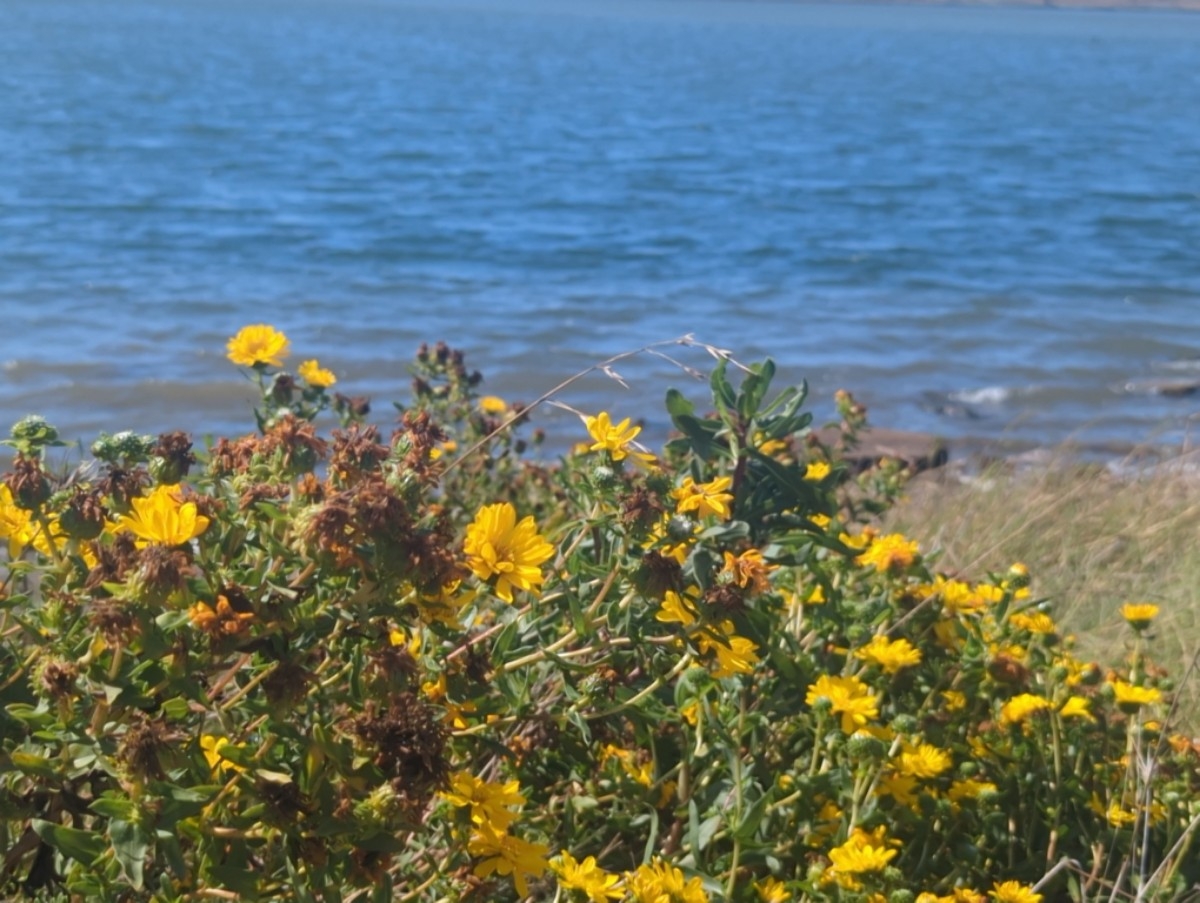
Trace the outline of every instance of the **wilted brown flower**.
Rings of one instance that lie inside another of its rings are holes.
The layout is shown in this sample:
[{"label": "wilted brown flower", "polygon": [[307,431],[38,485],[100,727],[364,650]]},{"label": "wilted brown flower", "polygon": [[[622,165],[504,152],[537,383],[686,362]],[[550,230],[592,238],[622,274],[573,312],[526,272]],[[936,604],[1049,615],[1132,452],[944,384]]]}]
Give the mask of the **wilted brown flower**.
[{"label": "wilted brown flower", "polygon": [[375,750],[374,763],[389,778],[395,780],[398,789],[415,802],[419,800],[424,805],[435,791],[445,785],[449,770],[446,752],[447,733],[438,710],[420,700],[414,693],[405,692],[393,697],[385,714],[377,714],[370,709],[350,722],[350,731]]},{"label": "wilted brown flower", "polygon": [[3,477],[3,482],[9,487],[14,501],[18,507],[27,510],[35,510],[47,501],[52,493],[52,487],[42,468],[40,459],[36,457],[27,457],[19,452],[13,463],[13,470]]},{"label": "wilted brown flower", "polygon": [[329,468],[332,482],[343,487],[351,487],[367,475],[377,472],[380,464],[389,457],[390,450],[379,442],[379,433],[376,427],[353,423],[345,430],[333,430],[334,443]]},{"label": "wilted brown flower", "polygon": [[174,431],[160,434],[156,444],[151,451],[150,470],[156,481],[163,484],[173,485],[181,482],[188,474],[192,465],[196,463],[196,458],[192,451],[192,442],[190,436],[182,431]]},{"label": "wilted brown flower", "polygon": [[152,543],[141,550],[139,558],[139,576],[147,588],[162,593],[166,593],[182,588],[184,575],[191,564],[187,553],[180,549]]}]

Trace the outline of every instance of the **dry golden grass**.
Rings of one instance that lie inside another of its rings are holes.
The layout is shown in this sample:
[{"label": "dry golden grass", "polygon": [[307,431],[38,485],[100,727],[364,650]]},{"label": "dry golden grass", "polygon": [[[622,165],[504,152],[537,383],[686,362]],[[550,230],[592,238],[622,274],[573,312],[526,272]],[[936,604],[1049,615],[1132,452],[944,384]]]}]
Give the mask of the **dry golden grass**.
[{"label": "dry golden grass", "polygon": [[1102,467],[1062,461],[1031,472],[1018,472],[996,465],[967,484],[944,472],[930,472],[911,482],[906,499],[885,516],[885,526],[920,540],[924,549],[940,550],[936,569],[973,576],[1003,570],[1018,560],[1030,567],[1036,596],[1051,602],[1051,611],[1065,630],[1077,636],[1079,653],[1104,665],[1120,666],[1132,635],[1117,611],[1124,602],[1139,601],[1158,603],[1162,610],[1153,633],[1152,655],[1179,683],[1180,726],[1200,734],[1200,674],[1188,673],[1200,649],[1200,474],[1163,466],[1131,477],[1116,478]]}]

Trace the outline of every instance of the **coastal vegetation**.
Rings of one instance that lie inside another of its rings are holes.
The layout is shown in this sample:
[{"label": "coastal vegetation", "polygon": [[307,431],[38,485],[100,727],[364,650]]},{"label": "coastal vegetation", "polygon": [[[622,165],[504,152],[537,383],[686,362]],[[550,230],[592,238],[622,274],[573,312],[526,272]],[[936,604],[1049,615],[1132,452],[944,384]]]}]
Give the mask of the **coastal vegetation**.
[{"label": "coastal vegetation", "polygon": [[1156,661],[1169,600],[1148,589],[1097,615],[1120,641],[1090,650],[1059,624],[1074,600],[1047,601],[1037,570],[1050,539],[1004,561],[947,547],[944,557],[890,524],[919,509],[892,506],[906,490],[905,474],[891,461],[854,475],[844,461],[865,421],[862,406],[840,393],[835,438],[815,432],[802,387],[774,388],[771,360],[745,366],[724,351],[687,340],[640,350],[654,355],[712,354],[711,412],[668,390],[665,404],[678,434],[656,453],[640,445],[635,411],[580,411],[574,447],[555,467],[526,460],[537,403],[567,404],[566,383],[528,407],[486,394],[460,353],[442,344],[418,350],[411,393],[388,432],[370,423],[370,404],[336,391],[337,375],[313,359],[288,370],[290,342],[265,323],[240,330],[225,350],[256,387],[255,431],[198,450],[186,434],[102,434],[87,461],[62,465],[54,426],[32,415],[11,429],[16,457],[0,488],[0,537],[7,548],[0,594],[0,895],[41,900],[541,900],[658,903],[815,900],[903,903],[1184,898],[1200,881],[1194,838],[1200,819],[1200,747],[1178,729],[1178,677]]}]

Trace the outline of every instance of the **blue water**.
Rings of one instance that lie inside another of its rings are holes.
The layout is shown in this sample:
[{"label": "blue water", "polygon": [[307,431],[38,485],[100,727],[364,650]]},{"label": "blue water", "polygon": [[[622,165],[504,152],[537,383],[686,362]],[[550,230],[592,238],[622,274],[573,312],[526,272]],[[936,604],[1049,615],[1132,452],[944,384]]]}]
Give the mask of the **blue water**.
[{"label": "blue water", "polygon": [[[1159,384],[1200,381],[1200,14],[849,6],[683,0],[500,0],[485,2],[198,0],[3,0],[0,20],[0,424],[39,410],[76,438],[122,427],[242,432],[250,423],[244,382],[222,356],[225,338],[246,322],[270,321],[291,335],[298,359],[315,356],[338,373],[345,392],[372,394],[381,413],[406,392],[406,363],[419,341],[444,339],[464,349],[497,394],[527,399],[604,356],[689,332],[746,360],[772,354],[788,378],[807,377],[820,404],[839,386],[856,391],[879,424],[961,435],[1139,440],[1188,436],[1200,398],[1156,395]],[[644,417],[662,430],[661,395],[689,377],[651,356],[620,365],[631,388],[589,377],[562,397],[576,407]],[[551,429],[576,430],[569,415],[550,413]],[[687,363],[707,368],[704,352],[681,348]]]}]

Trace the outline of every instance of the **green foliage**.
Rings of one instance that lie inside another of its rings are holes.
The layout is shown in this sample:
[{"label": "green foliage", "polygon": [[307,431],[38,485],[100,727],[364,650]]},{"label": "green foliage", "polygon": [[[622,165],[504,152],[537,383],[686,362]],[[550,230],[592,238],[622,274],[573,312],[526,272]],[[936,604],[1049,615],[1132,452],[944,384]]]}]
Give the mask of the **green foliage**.
[{"label": "green foliage", "polygon": [[[1189,851],[1200,812],[1196,746],[1170,732],[1170,680],[1148,661],[1150,612],[1129,613],[1132,654],[1118,675],[1077,659],[1019,567],[972,583],[937,574],[915,543],[861,523],[898,493],[903,477],[892,464],[856,477],[815,437],[802,386],[772,393],[773,362],[744,367],[719,354],[708,415],[672,389],[665,404],[678,434],[655,459],[636,443],[637,428],[597,414],[565,440],[592,439],[551,468],[524,460],[526,409],[479,393],[480,380],[449,347],[422,348],[413,367],[414,392],[390,438],[366,422],[367,402],[328,393],[333,377],[310,360],[294,376],[272,361],[287,355],[287,339],[264,325],[238,334],[229,351],[262,390],[257,432],[196,453],[182,434],[101,436],[92,482],[50,473],[38,452],[55,438],[45,421],[13,432],[22,454],[0,489],[0,536],[9,545],[0,598],[0,895],[50,900],[514,900],[885,900],[1093,898],[1103,887],[1170,899],[1200,880]],[[841,432],[851,444],[863,411],[843,395]],[[317,420],[331,408],[341,425],[324,436]]]}]

